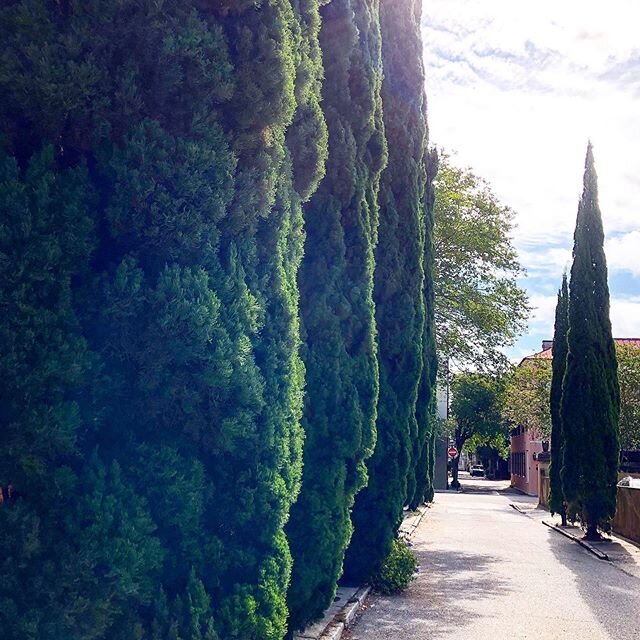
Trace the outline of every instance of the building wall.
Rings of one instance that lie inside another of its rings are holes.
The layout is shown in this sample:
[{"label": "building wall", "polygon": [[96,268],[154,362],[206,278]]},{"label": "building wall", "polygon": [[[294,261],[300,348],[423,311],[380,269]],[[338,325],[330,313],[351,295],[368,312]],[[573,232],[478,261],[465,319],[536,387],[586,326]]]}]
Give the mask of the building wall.
[{"label": "building wall", "polygon": [[449,399],[449,392],[448,385],[438,385],[436,391],[437,413],[439,418],[443,420],[449,417],[448,405]]},{"label": "building wall", "polygon": [[448,456],[448,438],[444,437],[436,439],[435,448],[435,463],[433,485],[435,490],[444,490],[448,489],[448,472],[447,468]]},{"label": "building wall", "polygon": [[527,430],[520,427],[512,431],[511,440],[511,457],[510,461],[511,481],[511,486],[520,490],[529,495],[537,496],[539,492],[538,487],[538,466],[534,457],[543,450],[541,441],[536,432]]}]

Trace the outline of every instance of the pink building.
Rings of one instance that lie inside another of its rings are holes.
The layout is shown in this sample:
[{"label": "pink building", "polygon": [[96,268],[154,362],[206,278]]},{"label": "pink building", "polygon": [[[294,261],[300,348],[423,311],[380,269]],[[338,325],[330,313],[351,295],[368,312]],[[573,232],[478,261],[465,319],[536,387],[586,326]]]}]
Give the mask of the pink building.
[{"label": "pink building", "polygon": [[536,461],[537,455],[543,451],[542,442],[536,431],[531,431],[523,427],[518,427],[511,431],[511,456],[510,460],[511,486],[529,495],[535,496],[539,495],[538,478],[538,466]]},{"label": "pink building", "polygon": [[[538,455],[543,451],[542,441],[537,431],[519,426],[511,431],[511,451],[510,464],[511,486],[518,489],[531,496],[536,496],[540,495],[539,465],[537,459]],[[527,361],[541,359],[551,361],[553,340],[543,340],[541,351],[523,359],[519,366],[523,366]],[[631,346],[640,347],[640,339],[634,338],[625,338],[621,339],[614,339],[616,346]]]}]

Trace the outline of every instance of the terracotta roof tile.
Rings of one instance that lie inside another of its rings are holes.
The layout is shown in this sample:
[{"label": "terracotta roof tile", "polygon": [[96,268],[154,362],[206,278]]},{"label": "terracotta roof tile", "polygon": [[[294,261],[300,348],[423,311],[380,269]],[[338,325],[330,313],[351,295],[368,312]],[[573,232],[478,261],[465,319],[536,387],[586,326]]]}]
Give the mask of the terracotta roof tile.
[{"label": "terracotta roof tile", "polygon": [[[532,359],[552,359],[552,348],[549,348],[533,354],[522,359],[521,364],[526,361]],[[614,338],[615,344],[619,346],[634,346],[640,348],[640,338]]]}]

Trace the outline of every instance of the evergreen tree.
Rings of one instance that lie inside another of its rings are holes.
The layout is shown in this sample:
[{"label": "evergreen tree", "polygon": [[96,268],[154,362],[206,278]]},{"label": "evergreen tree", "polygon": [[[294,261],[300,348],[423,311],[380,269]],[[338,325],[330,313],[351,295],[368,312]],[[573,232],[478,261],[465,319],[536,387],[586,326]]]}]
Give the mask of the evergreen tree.
[{"label": "evergreen tree", "polygon": [[566,272],[562,280],[562,284],[559,291],[555,315],[555,321],[553,343],[552,377],[550,395],[550,411],[552,427],[551,438],[550,489],[549,505],[552,513],[560,513],[562,518],[562,524],[566,526],[566,507],[563,490],[561,472],[564,448],[564,436],[561,418],[562,383],[566,369],[567,351],[568,309],[569,301]]},{"label": "evergreen tree", "polygon": [[414,451],[409,475],[407,501],[410,508],[415,510],[423,501],[431,502],[434,496],[433,479],[435,460],[436,420],[436,399],[437,357],[435,335],[435,310],[433,273],[434,265],[433,229],[434,222],[433,211],[435,196],[433,181],[437,173],[438,159],[436,150],[431,150],[426,155],[426,174],[427,178],[424,201],[425,228],[424,285],[425,320],[423,340],[423,362],[416,407],[416,416],[418,427],[418,436],[414,441]]},{"label": "evergreen tree", "polygon": [[598,203],[597,184],[592,148],[589,143],[586,156],[583,194],[579,205],[575,233],[569,293],[568,320],[568,354],[562,389],[561,422],[564,435],[564,453],[561,477],[565,500],[574,507],[590,539],[598,537],[598,527],[607,531],[615,511],[619,444],[618,440],[619,392],[616,356],[609,315],[609,296],[602,221]]},{"label": "evergreen tree", "polygon": [[2,6],[0,28],[4,51],[0,64],[1,107],[0,330],[3,404],[0,483],[13,497],[0,506],[0,533],[9,550],[0,563],[0,624],[7,639],[198,638],[280,639],[285,633],[287,588],[292,564],[283,528],[300,482],[303,367],[299,355],[297,272],[303,245],[302,199],[309,197],[322,177],[327,133],[319,106],[320,64],[318,0],[192,1],[52,3],[23,0]]},{"label": "evergreen tree", "polygon": [[383,59],[385,73],[382,90],[385,129],[389,143],[389,162],[382,178],[380,194],[380,242],[376,251],[375,296],[380,358],[380,394],[375,452],[368,463],[369,483],[357,497],[352,514],[354,533],[345,561],[345,577],[351,581],[368,580],[381,566],[388,555],[402,517],[403,506],[407,500],[408,478],[411,478],[410,494],[415,494],[415,474],[410,467],[421,448],[420,441],[425,441],[428,428],[424,420],[419,425],[416,416],[416,406],[426,350],[423,341],[425,334],[424,266],[425,244],[425,186],[427,182],[425,159],[427,141],[426,110],[420,29],[421,2],[414,0],[381,3],[381,18]]},{"label": "evergreen tree", "polygon": [[302,489],[287,529],[294,560],[291,587],[289,591],[290,633],[305,626],[309,621],[320,616],[333,599],[346,547],[351,536],[350,510],[356,493],[366,481],[364,460],[373,452],[378,381],[373,297],[374,248],[377,240],[379,176],[386,160],[380,94],[382,76],[378,8],[378,0],[335,0],[323,6],[320,39],[325,70],[323,101],[329,132],[329,156],[325,179],[304,209],[307,238],[300,277],[301,307],[304,340],[303,353],[307,374],[304,419],[305,439]]}]

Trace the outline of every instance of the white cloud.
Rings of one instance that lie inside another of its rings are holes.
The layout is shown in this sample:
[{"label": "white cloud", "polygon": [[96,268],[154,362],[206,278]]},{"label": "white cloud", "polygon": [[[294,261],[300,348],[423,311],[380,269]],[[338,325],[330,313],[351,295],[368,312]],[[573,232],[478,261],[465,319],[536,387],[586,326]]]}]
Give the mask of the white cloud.
[{"label": "white cloud", "polygon": [[640,296],[633,296],[635,297],[611,299],[611,316],[613,335],[617,338],[640,338]]},{"label": "white cloud", "polygon": [[608,240],[605,247],[607,258],[608,267],[610,272],[621,271],[626,271],[640,278],[640,229],[629,233],[614,237]]},{"label": "white cloud", "polygon": [[[628,297],[614,297],[610,300],[612,328],[613,336],[617,338],[640,338],[640,296],[632,296]],[[530,335],[536,338],[535,344],[537,349],[542,340],[553,338],[555,311],[557,300],[557,295],[533,295],[530,300],[534,310],[529,324],[530,330]],[[531,350],[521,346],[517,346],[511,352],[514,358],[521,354],[527,355]]]},{"label": "white cloud", "polygon": [[586,140],[594,141],[604,223],[608,233],[640,229],[640,177],[629,169],[637,165],[637,149],[640,145],[638,92],[640,84],[640,54],[637,37],[640,7],[629,1],[618,0],[605,4],[575,1],[526,3],[503,0],[429,0],[424,7],[424,36],[431,139],[437,144],[457,151],[461,163],[468,164],[492,183],[497,194],[517,211],[516,239],[541,242],[571,236],[580,192]]},{"label": "white cloud", "polygon": [[[573,230],[582,186],[582,177],[587,139],[593,140],[610,274],[624,272],[640,279],[640,171],[636,170],[640,135],[640,49],[636,30],[640,20],[640,4],[631,0],[611,0],[607,3],[579,0],[516,2],[512,0],[427,0],[423,10],[423,33],[431,141],[456,153],[455,162],[469,167],[489,181],[498,197],[516,211],[515,244],[530,278],[525,279],[535,310],[529,335],[514,347],[513,353],[551,336],[555,303],[555,294],[563,269],[570,267]],[[613,329],[618,336],[640,335],[640,300],[636,291],[627,290],[611,301]],[[631,278],[623,281],[631,288],[637,283]]]},{"label": "white cloud", "polygon": [[533,333],[544,335],[548,338],[551,333],[552,337],[557,297],[557,295],[544,296],[542,295],[534,295],[530,297],[530,302],[533,309],[533,313],[529,323],[530,328]]},{"label": "white cloud", "polygon": [[564,271],[569,272],[571,265],[572,249],[569,247],[546,246],[529,248],[529,245],[525,244],[522,246],[518,246],[519,257],[523,264],[528,265],[527,275],[531,278],[546,278],[553,282],[554,286],[559,286],[561,276]]}]

